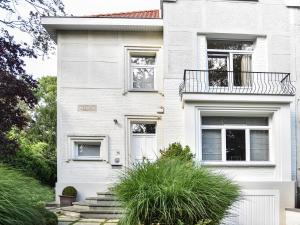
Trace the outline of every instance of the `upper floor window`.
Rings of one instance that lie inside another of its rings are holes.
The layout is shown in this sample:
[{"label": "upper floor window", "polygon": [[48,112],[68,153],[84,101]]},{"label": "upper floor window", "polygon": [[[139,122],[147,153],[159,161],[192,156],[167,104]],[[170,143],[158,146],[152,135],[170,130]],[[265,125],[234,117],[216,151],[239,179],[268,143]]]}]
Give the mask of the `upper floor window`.
[{"label": "upper floor window", "polygon": [[202,117],[202,123],[201,127],[202,135],[202,160],[207,161],[269,161],[269,124],[268,117],[222,117],[210,116],[208,117]]},{"label": "upper floor window", "polygon": [[209,75],[209,86],[215,86],[224,87],[233,86],[237,87],[242,86],[251,86],[252,82],[251,72],[252,70],[252,56],[254,45],[253,41],[246,41],[224,40],[208,40],[207,43],[208,69],[210,70]]},{"label": "upper floor window", "polygon": [[155,90],[155,84],[156,62],[156,57],[155,53],[153,54],[144,54],[138,53],[140,54],[131,54],[130,57],[130,65],[131,85],[131,89],[135,90],[144,91],[150,91]]}]

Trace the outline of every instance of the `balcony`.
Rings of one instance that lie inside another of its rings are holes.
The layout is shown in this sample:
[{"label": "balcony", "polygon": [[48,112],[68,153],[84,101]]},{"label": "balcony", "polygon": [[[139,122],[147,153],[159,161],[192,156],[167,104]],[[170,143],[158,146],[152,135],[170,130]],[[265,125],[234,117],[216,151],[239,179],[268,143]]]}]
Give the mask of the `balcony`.
[{"label": "balcony", "polygon": [[194,93],[201,94],[199,93],[214,94],[239,94],[262,95],[282,95],[291,96],[295,95],[296,89],[292,81],[289,73],[265,72],[244,72],[212,70],[184,70],[184,76],[183,81],[180,85],[179,92],[181,96],[185,93],[190,94]]}]

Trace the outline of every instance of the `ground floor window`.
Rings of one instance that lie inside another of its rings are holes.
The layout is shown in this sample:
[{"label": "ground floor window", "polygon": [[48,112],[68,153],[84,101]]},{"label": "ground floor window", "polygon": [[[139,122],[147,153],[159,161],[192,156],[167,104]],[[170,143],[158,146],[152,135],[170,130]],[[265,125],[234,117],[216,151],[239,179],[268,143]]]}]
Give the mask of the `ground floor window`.
[{"label": "ground floor window", "polygon": [[202,118],[201,128],[202,134],[202,160],[205,161],[269,161],[269,136],[270,130],[268,117],[225,117],[207,116]]},{"label": "ground floor window", "polygon": [[72,136],[74,137],[70,137],[71,151],[71,155],[73,155],[73,159],[80,160],[107,160],[107,137],[105,136]]}]

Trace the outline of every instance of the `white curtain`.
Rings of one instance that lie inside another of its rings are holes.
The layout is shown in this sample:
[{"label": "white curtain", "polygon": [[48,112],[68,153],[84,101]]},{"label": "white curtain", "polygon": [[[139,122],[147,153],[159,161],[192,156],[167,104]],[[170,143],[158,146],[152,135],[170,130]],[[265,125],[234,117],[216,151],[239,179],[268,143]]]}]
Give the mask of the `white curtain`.
[{"label": "white curtain", "polygon": [[241,61],[241,85],[244,86],[251,86],[252,82],[252,74],[250,73],[252,69],[251,66],[252,62],[251,57],[251,55],[243,55]]}]

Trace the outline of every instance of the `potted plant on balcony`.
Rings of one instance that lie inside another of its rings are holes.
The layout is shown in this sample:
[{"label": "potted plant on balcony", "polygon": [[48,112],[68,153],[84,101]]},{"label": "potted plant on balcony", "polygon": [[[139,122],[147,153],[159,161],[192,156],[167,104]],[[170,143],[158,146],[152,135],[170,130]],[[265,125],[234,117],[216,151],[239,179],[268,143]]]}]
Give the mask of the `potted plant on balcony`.
[{"label": "potted plant on balcony", "polygon": [[77,191],[74,187],[70,186],[68,186],[63,189],[62,195],[60,195],[60,206],[64,207],[65,206],[72,206],[72,203],[76,201]]}]

